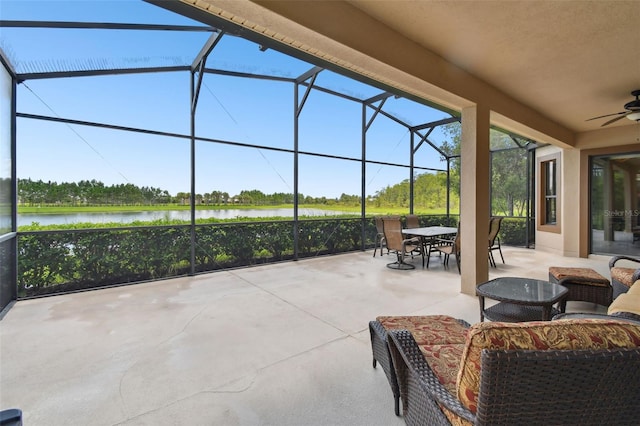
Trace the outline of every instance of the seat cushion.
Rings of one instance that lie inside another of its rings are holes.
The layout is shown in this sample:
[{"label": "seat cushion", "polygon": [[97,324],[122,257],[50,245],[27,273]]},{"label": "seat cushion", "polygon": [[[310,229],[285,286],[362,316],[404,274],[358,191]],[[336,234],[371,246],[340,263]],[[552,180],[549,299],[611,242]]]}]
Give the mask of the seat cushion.
[{"label": "seat cushion", "polygon": [[375,319],[387,330],[398,329],[403,329],[408,330],[412,334],[418,345],[436,345],[445,344],[464,343],[468,329],[456,319],[452,317],[444,315],[430,315],[426,316],[380,316]]},{"label": "seat cushion", "polygon": [[607,311],[608,315],[613,315],[623,313],[630,313],[640,315],[640,294],[636,294],[635,291],[633,294],[629,293],[622,294],[615,299],[609,307]]},{"label": "seat cushion", "polygon": [[614,267],[610,269],[611,279],[619,282],[627,286],[627,287],[631,287],[633,283],[631,278],[636,270],[635,268],[618,267]]},{"label": "seat cushion", "polygon": [[636,280],[638,281],[635,281],[628,291],[628,294],[632,294],[639,295],[640,297],[640,280]]},{"label": "seat cushion", "polygon": [[609,286],[609,280],[594,270],[589,268],[558,267],[557,267],[549,267],[549,274],[553,276],[558,281],[564,278],[571,277],[579,277],[589,280],[585,282],[579,282],[584,285]]},{"label": "seat cushion", "polygon": [[504,323],[498,322],[474,324],[469,330],[458,374],[456,388],[457,396],[461,403],[471,411],[475,413],[477,409],[477,401],[480,383],[480,363],[482,350],[567,350],[629,348],[640,347],[640,325],[613,320],[589,319],[576,319],[547,322]]}]

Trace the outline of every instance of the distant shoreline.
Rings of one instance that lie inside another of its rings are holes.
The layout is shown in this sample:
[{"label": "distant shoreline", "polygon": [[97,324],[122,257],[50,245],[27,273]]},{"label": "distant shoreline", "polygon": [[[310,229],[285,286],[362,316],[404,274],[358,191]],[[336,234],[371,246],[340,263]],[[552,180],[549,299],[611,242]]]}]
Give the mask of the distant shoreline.
[{"label": "distant shoreline", "polygon": [[[92,206],[26,206],[18,205],[18,214],[48,214],[99,213],[103,212],[116,213],[151,211],[166,211],[187,210],[191,209],[189,205],[174,204],[164,204],[160,205],[128,205],[120,206],[114,205]],[[223,205],[201,205],[196,205],[196,210],[226,210],[230,209],[245,210],[289,208],[293,208],[293,204],[271,205],[239,205],[235,204]],[[357,213],[361,211],[361,206],[345,205],[337,203],[332,205],[320,204],[300,204],[299,209],[311,208],[332,211],[343,211]],[[408,214],[408,209],[403,207],[371,207],[367,206],[366,211],[371,214]],[[445,209],[435,209],[424,212],[415,212],[418,214],[427,214],[431,215],[446,214]],[[456,214],[459,212],[451,210],[451,214]]]},{"label": "distant shoreline", "polygon": [[[146,211],[167,211],[190,210],[190,205],[174,204],[160,204],[158,205],[113,205],[91,206],[22,206],[18,205],[18,214],[54,214],[77,213],[100,213],[104,212],[115,213],[120,213]],[[271,205],[237,205],[233,204],[223,205],[210,205],[200,204],[196,206],[196,210],[253,210],[287,208],[293,208],[293,204]],[[315,208],[324,210],[359,211],[360,207],[333,205],[332,206],[311,204],[305,205],[300,204],[298,208]]]}]

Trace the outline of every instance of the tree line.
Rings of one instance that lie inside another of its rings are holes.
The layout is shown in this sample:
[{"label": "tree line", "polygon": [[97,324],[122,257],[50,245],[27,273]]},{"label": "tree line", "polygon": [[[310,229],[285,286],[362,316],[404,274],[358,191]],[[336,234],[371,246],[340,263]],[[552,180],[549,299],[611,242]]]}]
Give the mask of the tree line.
[{"label": "tree line", "polygon": [[[18,201],[21,206],[77,206],[124,205],[190,205],[190,193],[180,192],[173,196],[166,190],[148,186],[139,187],[131,183],[108,185],[96,180],[83,180],[79,182],[61,182],[26,179],[18,179]],[[294,193],[278,193],[269,194],[256,189],[243,191],[233,196],[227,192],[215,190],[209,193],[196,194],[195,202],[199,205],[278,205],[294,204]],[[446,204],[446,173],[426,173],[415,176],[414,187],[414,206],[427,209],[445,208]],[[378,207],[409,207],[409,179],[387,187],[367,198],[367,204]],[[342,193],[340,197],[333,198],[298,195],[298,203],[304,204],[360,206],[361,196]]]},{"label": "tree line", "polygon": [[39,205],[57,205],[72,206],[95,205],[125,205],[148,204],[167,204],[173,202],[173,197],[165,190],[152,187],[139,187],[130,183],[124,184],[106,185],[102,182],[95,180],[83,180],[79,182],[57,182],[27,179],[18,179],[18,204],[30,206]]},{"label": "tree line", "polygon": [[[167,191],[160,188],[143,186],[139,187],[131,183],[108,185],[96,180],[83,180],[79,182],[62,182],[35,180],[29,179],[18,179],[18,203],[27,206],[89,206],[112,205],[156,205],[171,204],[186,205],[190,204],[191,193],[179,192],[174,196]],[[259,190],[244,190],[233,196],[227,192],[215,190],[209,193],[195,195],[195,204],[214,205],[240,204],[245,205],[273,205],[294,204],[294,193],[280,193],[266,194]],[[331,199],[326,197],[311,197],[299,194],[298,203],[319,204],[344,203],[351,204],[360,202],[360,197],[352,195],[343,194],[338,198]]]}]

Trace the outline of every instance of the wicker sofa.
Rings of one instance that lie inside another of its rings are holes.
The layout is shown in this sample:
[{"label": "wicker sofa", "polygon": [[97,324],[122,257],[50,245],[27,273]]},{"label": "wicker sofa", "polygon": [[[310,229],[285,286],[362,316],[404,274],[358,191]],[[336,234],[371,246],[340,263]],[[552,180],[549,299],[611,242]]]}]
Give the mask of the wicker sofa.
[{"label": "wicker sofa", "polygon": [[470,425],[561,424],[565,425],[614,424],[637,424],[640,395],[640,325],[611,319],[580,319],[522,323],[478,323],[464,330],[464,343],[433,345],[419,345],[408,330],[392,329],[387,332],[388,346],[402,402],[404,419],[408,425]]}]

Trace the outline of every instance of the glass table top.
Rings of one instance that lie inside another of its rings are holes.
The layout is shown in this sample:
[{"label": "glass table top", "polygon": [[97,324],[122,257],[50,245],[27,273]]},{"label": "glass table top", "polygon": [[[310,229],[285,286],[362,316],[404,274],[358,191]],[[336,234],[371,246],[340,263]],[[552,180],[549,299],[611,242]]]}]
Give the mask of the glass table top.
[{"label": "glass table top", "polygon": [[511,277],[500,277],[479,285],[476,289],[477,295],[482,296],[501,301],[508,301],[526,303],[544,303],[555,302],[564,296],[568,290],[563,286],[545,281],[527,278]]}]

